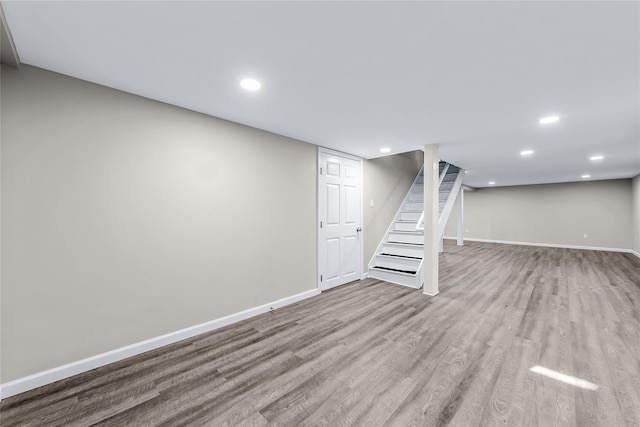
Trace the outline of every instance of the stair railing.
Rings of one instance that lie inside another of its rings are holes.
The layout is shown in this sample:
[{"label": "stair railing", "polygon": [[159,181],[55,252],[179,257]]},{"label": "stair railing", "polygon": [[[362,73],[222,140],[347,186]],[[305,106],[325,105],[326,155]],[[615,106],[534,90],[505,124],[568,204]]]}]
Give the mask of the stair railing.
[{"label": "stair railing", "polygon": [[439,235],[438,233],[439,239],[442,239],[445,230],[446,224],[451,213],[456,200],[462,185],[462,182],[464,178],[464,170],[460,169],[452,187],[441,214],[440,215],[438,221]]},{"label": "stair railing", "polygon": [[415,227],[416,230],[424,231],[424,209]]},{"label": "stair railing", "polygon": [[[445,163],[445,165],[441,173],[440,172],[439,181],[438,187],[439,189],[445,177],[450,165],[449,163]],[[424,209],[417,223],[416,224],[415,229],[420,231],[424,231]]]},{"label": "stair railing", "polygon": [[449,163],[446,163],[444,167],[442,172],[441,172],[439,177],[439,181],[438,188],[441,185],[448,170],[450,165]]}]

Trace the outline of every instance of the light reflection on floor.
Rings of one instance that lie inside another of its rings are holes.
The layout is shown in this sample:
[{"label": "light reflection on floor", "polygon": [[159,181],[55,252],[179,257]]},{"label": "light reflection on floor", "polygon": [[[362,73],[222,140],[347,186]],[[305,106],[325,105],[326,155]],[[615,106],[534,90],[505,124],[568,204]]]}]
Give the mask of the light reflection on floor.
[{"label": "light reflection on floor", "polygon": [[573,386],[588,390],[594,391],[598,389],[598,385],[592,383],[583,379],[578,378],[565,374],[540,366],[536,365],[529,369],[531,371],[562,382]]}]

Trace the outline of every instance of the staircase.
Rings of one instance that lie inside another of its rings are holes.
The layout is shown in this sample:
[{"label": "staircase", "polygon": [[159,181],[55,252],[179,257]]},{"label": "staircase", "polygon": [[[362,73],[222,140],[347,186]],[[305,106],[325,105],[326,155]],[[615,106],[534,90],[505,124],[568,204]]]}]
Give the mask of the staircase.
[{"label": "staircase", "polygon": [[[367,276],[414,288],[421,288],[423,283],[423,271],[424,237],[423,233],[424,203],[424,175],[421,169],[408,192],[388,229],[369,263],[369,272]],[[445,162],[440,162],[439,207],[439,235],[441,240],[444,234],[444,228],[451,212],[462,183],[464,173],[460,168]]]}]

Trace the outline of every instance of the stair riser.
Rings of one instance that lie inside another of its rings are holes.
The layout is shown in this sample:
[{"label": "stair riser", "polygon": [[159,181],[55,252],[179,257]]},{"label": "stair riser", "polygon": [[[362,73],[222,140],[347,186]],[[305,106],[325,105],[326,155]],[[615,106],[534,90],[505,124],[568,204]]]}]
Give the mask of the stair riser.
[{"label": "stair riser", "polygon": [[418,221],[422,213],[418,212],[401,212],[399,218],[401,220],[414,221]]},{"label": "stair riser", "polygon": [[423,202],[424,198],[424,194],[423,193],[411,192],[409,196],[409,201],[412,201]]},{"label": "stair riser", "polygon": [[407,259],[399,258],[395,259],[391,257],[377,256],[376,259],[376,266],[396,269],[400,270],[407,271],[417,272],[420,266],[421,260]]},{"label": "stair riser", "polygon": [[392,273],[394,272],[369,270],[368,277],[382,280],[397,284],[414,288],[419,289],[422,285],[421,278],[412,276],[406,276]]},{"label": "stair riser", "polygon": [[416,222],[407,223],[401,222],[396,222],[394,226],[394,229],[398,231],[416,231]]},{"label": "stair riser", "polygon": [[405,211],[422,211],[423,209],[424,204],[421,202],[408,202],[404,204],[403,209]]},{"label": "stair riser", "polygon": [[424,250],[422,246],[411,247],[401,246],[397,246],[389,244],[383,244],[382,252],[387,254],[405,256],[416,257],[423,258]]},{"label": "stair riser", "polygon": [[412,235],[414,234],[404,234],[390,232],[388,241],[393,242],[403,243],[418,244],[424,244],[424,236],[418,234]]}]

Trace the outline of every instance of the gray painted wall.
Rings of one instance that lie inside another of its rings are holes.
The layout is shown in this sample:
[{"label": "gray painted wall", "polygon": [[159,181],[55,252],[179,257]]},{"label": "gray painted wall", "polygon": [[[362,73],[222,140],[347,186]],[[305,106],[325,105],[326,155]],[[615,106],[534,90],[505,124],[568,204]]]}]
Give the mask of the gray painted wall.
[{"label": "gray painted wall", "polygon": [[[465,192],[465,230],[465,237],[495,240],[631,249],[633,244],[632,231],[632,199],[630,179],[616,180],[505,187],[479,189],[474,192]],[[456,237],[457,206],[448,222],[444,236]],[[588,239],[583,238],[584,233],[588,233]]]},{"label": "gray painted wall", "polygon": [[23,69],[2,68],[2,218],[2,288],[1,293],[2,383],[316,288],[316,146],[24,65]]},{"label": "gray painted wall", "polygon": [[[1,288],[2,383],[316,288],[316,146],[25,65],[22,70],[2,67],[2,258]],[[365,266],[424,161],[421,150],[363,162]]]}]

